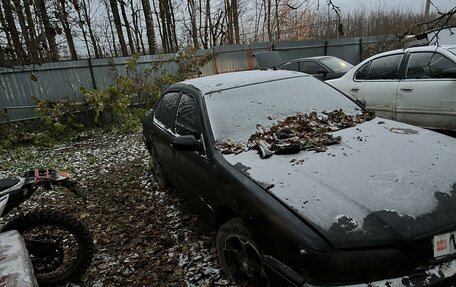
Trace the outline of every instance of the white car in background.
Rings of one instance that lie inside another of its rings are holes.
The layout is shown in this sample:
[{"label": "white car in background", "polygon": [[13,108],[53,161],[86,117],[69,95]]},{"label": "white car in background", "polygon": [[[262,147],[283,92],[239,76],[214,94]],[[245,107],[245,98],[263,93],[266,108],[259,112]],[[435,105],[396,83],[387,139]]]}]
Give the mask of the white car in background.
[{"label": "white car in background", "polygon": [[329,80],[327,83],[355,98],[365,99],[367,110],[374,110],[378,116],[433,129],[448,130],[456,131],[456,46],[422,46],[385,52],[371,57],[360,63],[339,79]]}]

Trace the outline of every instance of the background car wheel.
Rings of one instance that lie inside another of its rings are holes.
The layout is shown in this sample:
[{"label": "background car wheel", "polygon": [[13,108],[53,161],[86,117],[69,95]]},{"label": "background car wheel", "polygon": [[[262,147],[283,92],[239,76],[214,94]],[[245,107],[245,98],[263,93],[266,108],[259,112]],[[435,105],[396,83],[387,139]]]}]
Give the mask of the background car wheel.
[{"label": "background car wheel", "polygon": [[244,286],[246,284],[249,286],[269,286],[268,279],[263,269],[260,255],[256,244],[253,239],[253,237],[240,218],[234,218],[222,225],[219,230],[216,237],[216,244],[219,261],[223,271],[229,278],[233,279],[238,283]]}]

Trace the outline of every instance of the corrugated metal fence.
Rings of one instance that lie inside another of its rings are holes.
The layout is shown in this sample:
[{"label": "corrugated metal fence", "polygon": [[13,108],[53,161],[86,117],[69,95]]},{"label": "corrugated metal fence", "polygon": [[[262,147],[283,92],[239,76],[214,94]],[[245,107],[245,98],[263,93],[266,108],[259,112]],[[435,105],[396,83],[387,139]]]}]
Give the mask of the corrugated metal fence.
[{"label": "corrugated metal fence", "polygon": [[[126,64],[129,57],[121,57],[112,59],[97,59],[59,62],[12,69],[6,68],[0,69],[0,109],[6,112],[11,122],[35,117],[33,98],[55,100],[66,97],[76,101],[84,101],[80,88],[84,87],[89,90],[96,88],[105,88],[113,84],[112,65],[116,67],[119,75],[127,75]],[[253,56],[257,52],[274,50],[279,52],[283,60],[303,57],[323,55],[333,55],[355,64],[361,60],[363,46],[374,44],[379,41],[384,41],[387,36],[379,37],[351,38],[344,39],[299,41],[285,41],[273,43],[257,43],[249,45],[233,45],[217,47],[209,50],[198,50],[196,56],[202,56],[213,54],[214,58],[201,68],[202,76],[228,72],[255,69],[257,64]],[[163,73],[176,73],[178,68],[177,64],[171,60],[177,58],[178,54],[163,54],[161,55],[152,55],[140,56],[137,67],[137,72],[142,72],[155,63],[161,62],[161,70],[151,73],[150,78],[157,78]]]}]

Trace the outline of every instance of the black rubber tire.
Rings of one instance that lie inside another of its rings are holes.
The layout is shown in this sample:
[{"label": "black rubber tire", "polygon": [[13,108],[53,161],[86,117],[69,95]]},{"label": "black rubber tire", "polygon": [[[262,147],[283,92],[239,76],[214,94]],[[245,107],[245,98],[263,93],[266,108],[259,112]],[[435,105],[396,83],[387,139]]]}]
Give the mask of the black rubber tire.
[{"label": "black rubber tire", "polygon": [[[256,244],[251,233],[245,226],[244,222],[239,218],[233,218],[220,227],[216,236],[216,246],[219,262],[225,275],[243,286],[269,286],[269,282],[261,263],[261,258]],[[244,276],[237,271],[233,273],[233,271],[230,267],[230,263],[225,250],[227,242],[231,238],[236,238],[239,238],[251,247],[249,248],[255,252],[258,257],[258,262],[257,277],[253,280]]]},{"label": "black rubber tire", "polygon": [[81,222],[72,217],[57,211],[43,209],[45,210],[38,210],[16,217],[5,226],[1,231],[16,230],[21,234],[38,226],[54,226],[67,231],[73,235],[79,246],[77,258],[72,266],[65,272],[56,276],[47,278],[41,278],[39,274],[35,274],[39,285],[42,286],[53,286],[62,284],[71,281],[78,281],[88,268],[91,263],[95,249],[91,235]]}]

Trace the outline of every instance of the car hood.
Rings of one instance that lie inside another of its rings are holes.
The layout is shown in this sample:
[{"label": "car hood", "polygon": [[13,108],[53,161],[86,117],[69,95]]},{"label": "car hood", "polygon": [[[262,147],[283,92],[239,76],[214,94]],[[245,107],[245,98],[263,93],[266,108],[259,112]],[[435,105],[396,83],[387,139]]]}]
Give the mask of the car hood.
[{"label": "car hood", "polygon": [[276,155],[266,159],[261,159],[256,151],[250,151],[223,156],[229,163],[262,186],[321,232],[336,248],[346,248],[389,244],[412,240],[456,228],[456,139],[413,126],[383,119],[377,117],[371,121],[333,133],[342,137],[341,143],[329,146],[325,152],[303,151],[296,154]]}]

